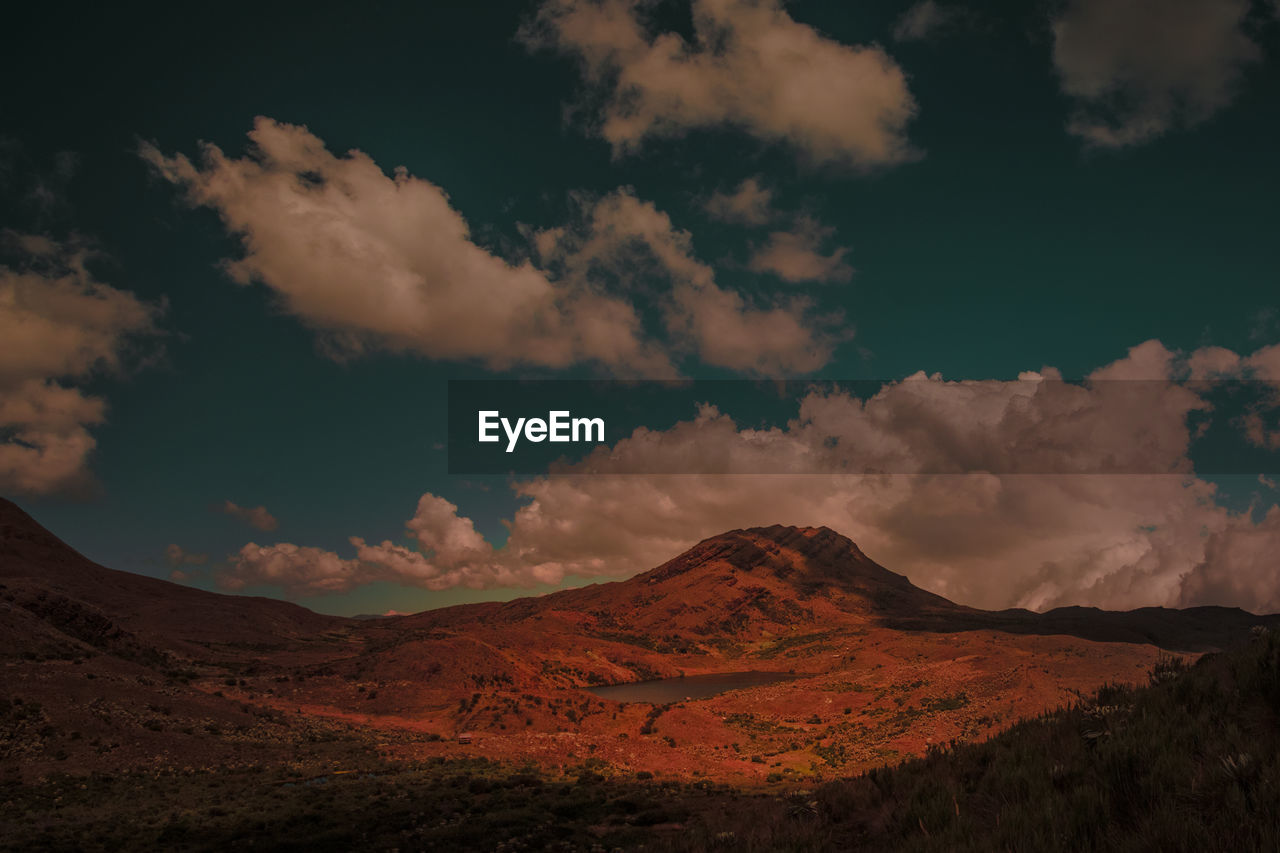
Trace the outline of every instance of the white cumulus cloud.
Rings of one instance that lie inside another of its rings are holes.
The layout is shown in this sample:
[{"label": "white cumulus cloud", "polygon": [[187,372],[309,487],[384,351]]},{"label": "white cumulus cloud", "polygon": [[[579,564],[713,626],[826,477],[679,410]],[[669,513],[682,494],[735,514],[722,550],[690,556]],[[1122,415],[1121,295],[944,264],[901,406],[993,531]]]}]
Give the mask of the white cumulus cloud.
[{"label": "white cumulus cloud", "polygon": [[[443,189],[400,168],[389,176],[362,151],[334,155],[307,129],[259,117],[251,132],[249,153],[236,159],[207,144],[199,163],[143,144],[141,154],[164,178],[185,189],[189,202],[215,209],[244,246],[243,256],[225,265],[235,282],[262,282],[280,298],[284,308],[320,332],[333,352],[351,355],[373,348],[417,353],[434,358],[475,361],[497,370],[522,365],[561,368],[587,363],[619,376],[671,376],[679,371],[676,362],[693,356],[713,365],[756,372],[813,370],[828,361],[835,339],[799,299],[760,304],[716,283],[713,270],[694,256],[690,234],[673,226],[670,217],[626,188],[580,204],[580,220],[557,228],[530,229],[533,256],[509,262],[473,242],[469,226]],[[647,329],[638,305],[658,304],[665,321],[660,329]],[[620,261],[639,257],[661,276],[643,275]]]}]

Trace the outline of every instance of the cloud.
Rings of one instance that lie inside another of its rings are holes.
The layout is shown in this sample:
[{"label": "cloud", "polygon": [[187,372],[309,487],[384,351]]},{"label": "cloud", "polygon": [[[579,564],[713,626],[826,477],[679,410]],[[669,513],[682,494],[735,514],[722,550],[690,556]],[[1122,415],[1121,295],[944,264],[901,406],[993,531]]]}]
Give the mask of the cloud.
[{"label": "cloud", "polygon": [[811,218],[802,216],[797,219],[791,230],[772,232],[765,244],[754,252],[747,263],[751,271],[774,274],[786,281],[796,283],[807,281],[828,282],[848,282],[852,278],[854,270],[845,260],[849,248],[839,246],[827,255],[820,251],[822,243],[834,232],[833,228],[822,226]]},{"label": "cloud", "polygon": [[758,177],[750,177],[742,181],[732,193],[713,193],[704,204],[704,208],[711,217],[717,220],[730,223],[754,226],[766,224],[775,214],[771,208],[773,194],[771,190],[762,186]]},{"label": "cloud", "polygon": [[916,3],[900,16],[894,26],[892,34],[895,41],[901,42],[925,40],[939,34],[966,16],[965,10],[952,6],[939,4],[933,0],[923,0]]},{"label": "cloud", "polygon": [[674,32],[657,30],[647,15],[653,4],[644,0],[546,0],[518,36],[530,47],[552,49],[576,58],[589,89],[588,100],[599,105],[596,129],[618,155],[634,152],[646,138],[679,136],[693,129],[733,126],[769,142],[787,142],[811,161],[867,168],[897,164],[918,156],[906,138],[906,126],[917,110],[902,70],[879,46],[846,46],[791,18],[777,0],[692,0],[692,40]]},{"label": "cloud", "polygon": [[[580,204],[581,220],[558,228],[530,230],[542,267],[529,258],[510,263],[473,242],[469,227],[442,189],[399,168],[388,177],[369,156],[355,150],[336,157],[307,129],[258,118],[247,155],[237,160],[206,144],[199,165],[180,154],[169,158],[145,143],[140,153],[164,178],[184,188],[191,203],[215,209],[244,246],[244,256],[225,265],[237,283],[262,282],[281,298],[284,308],[320,332],[331,353],[353,356],[374,348],[476,362],[497,370],[524,364],[558,369],[588,363],[620,376],[672,376],[678,371],[673,360],[697,355],[710,364],[744,370],[811,370],[827,362],[834,340],[806,314],[808,304],[797,300],[760,307],[716,284],[711,269],[694,258],[689,233],[675,229],[668,216],[626,189]],[[642,251],[663,276],[652,281],[619,261]],[[637,305],[660,304],[665,326],[648,330]],[[760,347],[726,341],[726,337],[760,331]],[[659,280],[670,286],[666,292],[654,289]]]},{"label": "cloud", "polygon": [[1244,517],[1235,518],[1226,528],[1213,531],[1205,542],[1202,559],[1183,578],[1177,601],[1178,607],[1207,603],[1238,607],[1258,613],[1280,613],[1280,584],[1277,580],[1275,558],[1277,545],[1280,541],[1280,506],[1272,505],[1260,523],[1255,524]]},{"label": "cloud", "polygon": [[1063,90],[1078,106],[1068,125],[1069,131],[1095,146],[1113,148],[1142,144],[1175,128],[1197,126],[1232,101],[1243,69],[1261,58],[1261,50],[1244,29],[1250,0],[1070,0],[1052,24],[1054,39],[1053,61]]},{"label": "cloud", "polygon": [[1275,414],[1280,408],[1280,344],[1261,348],[1250,355],[1244,356],[1220,347],[1208,347],[1198,350],[1188,359],[1187,368],[1193,378],[1209,380],[1222,379],[1239,379],[1256,381],[1259,385],[1254,398],[1246,403],[1245,411],[1237,417],[1236,424],[1241,430],[1246,440],[1254,446],[1270,450],[1280,450],[1280,427],[1274,421]]},{"label": "cloud", "polygon": [[495,558],[495,549],[476,532],[471,520],[457,516],[457,506],[430,493],[421,497],[415,516],[406,523],[406,532],[415,539],[421,551],[388,541],[373,545],[358,537],[348,539],[355,555],[347,559],[331,551],[285,543],[265,546],[249,543],[233,556],[217,580],[226,588],[237,589],[260,585],[280,586],[288,592],[299,595],[344,592],[366,584],[381,581],[432,589],[444,589],[459,586],[486,588],[524,584],[538,575],[517,569]]},{"label": "cloud", "polygon": [[451,566],[489,558],[494,550],[475,529],[471,521],[457,516],[457,506],[442,498],[427,493],[419,500],[414,517],[406,523],[406,531],[415,538],[424,551],[436,555],[438,561]]},{"label": "cloud", "polygon": [[190,202],[217,210],[229,231],[242,238],[245,256],[225,266],[237,283],[264,282],[281,298],[286,309],[323,333],[334,350],[355,355],[372,347],[415,352],[431,357],[479,361],[498,370],[520,364],[560,367],[591,360],[614,368],[662,369],[664,357],[640,339],[639,319],[630,305],[596,292],[557,287],[527,261],[511,264],[472,242],[469,226],[441,188],[399,169],[389,177],[367,155],[355,150],[339,158],[305,128],[259,118],[255,122],[248,155],[235,160],[206,144],[200,166],[180,154],[169,158],[144,143],[140,153],[166,179],[185,188]]},{"label": "cloud", "polygon": [[340,558],[336,553],[313,547],[301,547],[287,542],[265,547],[248,542],[232,560],[232,569],[219,575],[219,581],[226,589],[237,590],[256,585],[277,585],[294,594],[307,595],[345,591],[359,584],[372,582],[378,578],[360,574],[358,561]]},{"label": "cloud", "polygon": [[[992,608],[1085,604],[1116,608],[1221,603],[1275,610],[1280,583],[1269,556],[1280,546],[1280,512],[1273,508],[1261,524],[1217,504],[1215,485],[1195,476],[1186,457],[1192,436],[1187,418],[1208,406],[1192,389],[1163,380],[1188,375],[1198,355],[1177,353],[1152,340],[1092,374],[1088,384],[1061,383],[1051,367],[1022,374],[1017,381],[950,382],[922,374],[888,385],[868,400],[815,391],[803,399],[793,421],[773,429],[746,429],[712,407],[662,433],[641,430],[581,463],[599,475],[535,477],[512,485],[522,504],[509,521],[506,545],[492,549],[448,500],[426,494],[409,526],[421,549],[351,540],[357,554],[348,558],[281,545],[288,554],[247,546],[230,576],[231,583],[256,583],[286,576],[296,592],[335,582],[316,565],[339,565],[342,590],[372,578],[437,588],[460,585],[479,588],[557,583],[571,577],[627,576],[659,564],[705,537],[738,527],[769,524],[828,525],[851,536],[870,556],[921,585],[966,604]],[[719,471],[718,475],[609,473],[647,469],[654,471]],[[838,474],[839,470],[956,473]],[[1116,473],[1044,474],[1051,470]]]},{"label": "cloud", "polygon": [[97,280],[86,264],[93,254],[81,242],[59,242],[43,236],[5,232],[4,243],[16,260],[10,265],[0,264],[0,397],[0,491],[38,495],[82,491],[91,481],[87,461],[97,443],[88,429],[105,421],[105,401],[71,385],[101,374],[121,373],[133,340],[156,332],[155,321],[162,309]]},{"label": "cloud", "polygon": [[[793,215],[790,229],[772,231],[764,245],[755,249],[747,263],[747,268],[756,272],[773,274],[790,283],[810,281],[826,282],[851,280],[854,270],[845,260],[849,248],[837,247],[828,254],[822,254],[821,246],[834,232],[834,228],[824,226],[809,215]],[[773,193],[755,177],[748,177],[731,193],[714,193],[703,205],[712,217],[721,221],[758,227],[780,216],[779,212],[772,207]]]},{"label": "cloud", "polygon": [[1251,378],[1264,382],[1266,390],[1240,418],[1240,424],[1249,442],[1257,447],[1280,451],[1280,426],[1274,420],[1275,411],[1280,410],[1280,345],[1274,345],[1260,350],[1248,359],[1242,359],[1239,372]]},{"label": "cloud", "polygon": [[216,511],[237,519],[256,529],[268,532],[276,530],[279,526],[276,518],[262,505],[251,508],[240,506],[227,499],[223,504],[217,507]]},{"label": "cloud", "polygon": [[[206,564],[208,560],[208,554],[202,553],[192,553],[187,551],[178,544],[169,544],[165,550],[165,560],[172,569],[178,569],[184,566],[200,566]],[[187,575],[183,574],[185,579]]]},{"label": "cloud", "polygon": [[737,292],[724,289],[716,284],[714,271],[695,257],[689,232],[675,228],[668,215],[649,202],[638,199],[630,189],[622,189],[593,201],[580,197],[584,212],[579,225],[538,231],[534,239],[540,259],[563,280],[585,287],[594,279],[621,281],[627,287],[665,281],[666,287],[657,300],[666,334],[676,345],[690,347],[705,364],[765,375],[791,375],[813,371],[828,362],[838,337],[810,317],[810,301],[799,296],[762,306],[751,305]]},{"label": "cloud", "polygon": [[17,203],[16,208],[37,228],[53,221],[68,212],[67,189],[80,168],[81,157],[74,151],[56,151],[49,157],[34,157],[17,139],[0,137],[0,185],[5,191],[7,198]]}]

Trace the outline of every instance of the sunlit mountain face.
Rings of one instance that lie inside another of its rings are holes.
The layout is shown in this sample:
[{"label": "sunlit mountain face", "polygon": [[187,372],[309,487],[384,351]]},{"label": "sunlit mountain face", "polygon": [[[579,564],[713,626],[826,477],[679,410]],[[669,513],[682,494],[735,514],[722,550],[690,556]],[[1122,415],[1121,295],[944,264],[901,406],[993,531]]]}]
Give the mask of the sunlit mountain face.
[{"label": "sunlit mountain face", "polygon": [[[982,826],[981,848],[1276,847],[1275,832],[1250,819],[1277,804],[1265,719],[1276,708],[1274,614],[1280,611],[1280,297],[1276,297],[1280,12],[1265,0],[1061,0],[1055,4],[742,0],[526,0],[483,4],[224,4],[189,21],[156,4],[29,6],[9,12],[0,99],[0,664],[0,784],[19,792],[0,811],[22,849],[286,843],[274,829],[313,821],[316,849],[775,848],[957,849]],[[318,808],[311,792],[349,773],[351,814]],[[383,785],[422,795],[416,817],[383,800]],[[173,778],[186,812],[160,804],[159,778]],[[122,785],[62,789],[62,777]],[[499,815],[467,834],[463,814]],[[744,807],[763,785],[775,806]],[[292,805],[267,821],[260,802]]]}]

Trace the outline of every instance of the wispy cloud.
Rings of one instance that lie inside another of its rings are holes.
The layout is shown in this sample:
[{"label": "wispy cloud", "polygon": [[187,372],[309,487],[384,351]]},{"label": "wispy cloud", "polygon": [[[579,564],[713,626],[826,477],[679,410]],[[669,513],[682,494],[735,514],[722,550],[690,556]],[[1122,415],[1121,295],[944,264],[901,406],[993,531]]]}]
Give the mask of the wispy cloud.
[{"label": "wispy cloud", "polygon": [[808,282],[847,282],[852,279],[854,271],[846,259],[849,249],[845,247],[837,247],[824,254],[821,246],[834,232],[833,228],[822,225],[810,217],[800,215],[789,230],[772,231],[765,243],[753,252],[748,262],[748,268],[756,272],[771,273],[791,283]]},{"label": "wispy cloud", "polygon": [[1261,49],[1245,28],[1251,5],[1249,0],[1070,0],[1052,22],[1054,41],[1053,59],[1063,92],[1074,99],[1078,107],[1067,129],[1095,147],[1116,148],[1145,143],[1175,128],[1193,126],[1204,121],[1231,102],[1244,69],[1261,58]]},{"label": "wispy cloud", "polygon": [[776,212],[772,209],[773,191],[762,184],[760,177],[747,177],[731,193],[716,192],[709,196],[704,203],[704,208],[712,218],[729,223],[756,226],[764,225],[772,219]]},{"label": "wispy cloud", "polygon": [[186,566],[202,566],[208,562],[208,554],[187,552],[181,545],[171,544],[165,548],[165,559],[170,567],[176,569]]},{"label": "wispy cloud", "polygon": [[217,511],[237,519],[256,529],[269,532],[277,529],[279,525],[277,519],[262,505],[250,508],[241,506],[227,499],[225,502],[217,507]]},{"label": "wispy cloud", "polygon": [[969,18],[970,14],[967,9],[953,5],[941,4],[933,0],[921,0],[910,7],[899,18],[894,26],[892,35],[895,41],[903,42],[928,40],[954,28],[958,24]]}]

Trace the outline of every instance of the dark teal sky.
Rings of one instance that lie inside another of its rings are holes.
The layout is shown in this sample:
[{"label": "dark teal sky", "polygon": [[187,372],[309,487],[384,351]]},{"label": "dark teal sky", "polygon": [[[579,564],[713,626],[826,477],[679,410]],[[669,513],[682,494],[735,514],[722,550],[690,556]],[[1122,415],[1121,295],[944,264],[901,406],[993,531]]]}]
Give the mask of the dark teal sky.
[{"label": "dark teal sky", "polygon": [[[846,44],[881,43],[906,72],[920,111],[907,134],[924,158],[867,174],[801,164],[792,151],[725,127],[649,143],[638,155],[614,159],[607,144],[565,121],[563,108],[582,88],[572,62],[522,47],[514,35],[534,4],[227,4],[190,10],[158,5],[31,5],[7,12],[0,122],[9,162],[1,211],[8,229],[57,235],[84,234],[102,250],[98,277],[147,301],[165,301],[159,363],[89,383],[110,405],[91,466],[101,488],[95,496],[21,498],[37,518],[86,554],[109,566],[165,577],[163,550],[169,542],[219,558],[253,538],[343,549],[348,535],[399,540],[417,497],[428,490],[449,498],[487,534],[500,540],[515,504],[502,478],[449,479],[443,471],[445,380],[495,375],[477,366],[382,353],[340,363],[319,355],[313,333],[277,308],[265,286],[234,286],[217,265],[240,251],[211,210],[190,208],[138,158],[138,141],[194,156],[201,139],[238,156],[256,115],[306,126],[336,152],[358,147],[387,171],[398,165],[444,188],[481,243],[498,248],[519,242],[518,222],[547,228],[566,221],[571,190],[605,193],[624,184],[669,213],[722,283],[751,292],[766,285],[740,268],[756,232],[710,220],[699,199],[759,173],[777,190],[779,208],[805,210],[835,230],[831,245],[849,246],[852,282],[767,288],[805,290],[826,310],[841,310],[854,333],[820,375],[847,378],[899,378],[922,368],[957,378],[1005,378],[1048,364],[1079,377],[1152,337],[1181,350],[1212,344],[1245,353],[1280,340],[1277,297],[1280,97],[1275,24],[1256,23],[1266,60],[1248,68],[1235,100],[1204,123],[1126,150],[1090,150],[1064,129],[1073,105],[1061,92],[1051,62],[1050,8],[1037,2],[984,6],[980,20],[937,39],[896,45],[889,34],[907,3],[788,3],[791,16]],[[308,599],[308,606],[334,611],[413,610],[495,594],[401,590],[382,585],[340,598]],[[225,500],[271,509],[281,528],[265,535],[208,508]],[[58,152],[75,152],[77,166],[52,206],[37,205],[27,192],[54,171]],[[729,375],[693,365],[697,375]]]}]

